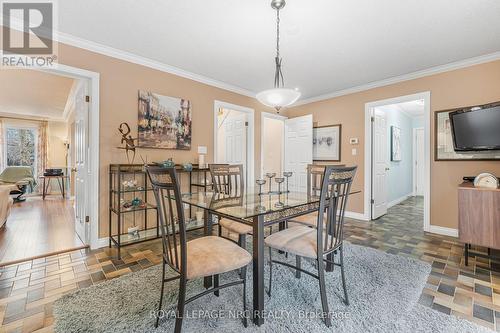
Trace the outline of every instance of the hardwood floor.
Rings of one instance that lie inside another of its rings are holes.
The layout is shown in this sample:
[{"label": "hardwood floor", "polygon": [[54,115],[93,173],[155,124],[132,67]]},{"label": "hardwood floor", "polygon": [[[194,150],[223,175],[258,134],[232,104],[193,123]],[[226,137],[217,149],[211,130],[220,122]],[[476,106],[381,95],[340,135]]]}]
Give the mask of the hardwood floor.
[{"label": "hardwood floor", "polygon": [[[432,270],[421,296],[419,302],[424,305],[447,314],[462,317],[494,330],[500,331],[500,265],[482,258],[470,258],[468,267],[464,265],[463,245],[454,238],[426,233],[422,232],[422,202],[412,198],[390,209],[388,214],[378,220],[369,222],[346,219],[345,238],[349,242],[378,249],[390,253],[422,260],[432,264]],[[122,258],[117,260],[117,249],[102,248],[94,251],[80,250],[42,258],[0,268],[0,332],[53,332],[53,324],[52,303],[62,295],[161,263],[161,241],[155,240],[122,248]],[[190,238],[200,236],[200,231],[188,233]]]},{"label": "hardwood floor", "polygon": [[62,251],[81,247],[84,245],[75,233],[73,201],[67,199],[65,200],[59,197],[48,197],[44,200],[37,196],[27,197],[26,202],[15,203],[12,209],[11,214],[5,226],[0,229],[0,265],[14,261],[34,257],[51,254]]}]

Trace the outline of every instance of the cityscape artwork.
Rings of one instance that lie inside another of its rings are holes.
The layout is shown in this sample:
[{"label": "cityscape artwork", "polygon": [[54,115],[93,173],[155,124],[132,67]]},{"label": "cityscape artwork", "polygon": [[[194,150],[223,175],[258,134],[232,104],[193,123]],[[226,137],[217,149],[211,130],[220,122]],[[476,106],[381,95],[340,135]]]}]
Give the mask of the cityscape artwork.
[{"label": "cityscape artwork", "polygon": [[139,91],[138,114],[138,143],[140,147],[162,149],[176,149],[187,150],[191,149],[192,127],[192,117],[191,104],[189,100],[180,98],[165,96],[146,91]]}]

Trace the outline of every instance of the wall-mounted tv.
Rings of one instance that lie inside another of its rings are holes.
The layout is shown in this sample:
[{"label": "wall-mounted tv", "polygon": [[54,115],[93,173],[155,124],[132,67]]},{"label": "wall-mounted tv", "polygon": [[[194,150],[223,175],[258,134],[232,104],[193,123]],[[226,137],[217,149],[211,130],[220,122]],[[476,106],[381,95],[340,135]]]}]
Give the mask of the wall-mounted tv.
[{"label": "wall-mounted tv", "polygon": [[477,109],[460,110],[449,113],[450,121],[454,147],[454,151],[473,151],[500,150],[500,106],[493,106]]}]

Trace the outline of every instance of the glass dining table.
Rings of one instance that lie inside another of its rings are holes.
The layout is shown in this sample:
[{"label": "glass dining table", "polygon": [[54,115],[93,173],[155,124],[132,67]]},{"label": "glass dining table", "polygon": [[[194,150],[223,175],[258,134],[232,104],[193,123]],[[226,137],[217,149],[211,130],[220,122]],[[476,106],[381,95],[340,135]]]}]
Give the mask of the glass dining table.
[{"label": "glass dining table", "polygon": [[[306,192],[270,193],[259,194],[251,189],[242,194],[233,196],[209,192],[187,193],[182,195],[182,203],[203,209],[205,214],[204,223],[204,235],[212,235],[214,216],[223,217],[252,226],[253,230],[252,234],[253,270],[253,322],[259,326],[264,324],[264,228],[278,223],[280,229],[285,228],[285,222],[296,217],[318,211],[320,201],[318,196],[310,196]],[[212,277],[207,277],[204,282],[205,287],[209,288],[212,284]],[[328,272],[333,270],[333,265],[329,264],[326,268]],[[351,191],[351,195],[361,191]]]}]

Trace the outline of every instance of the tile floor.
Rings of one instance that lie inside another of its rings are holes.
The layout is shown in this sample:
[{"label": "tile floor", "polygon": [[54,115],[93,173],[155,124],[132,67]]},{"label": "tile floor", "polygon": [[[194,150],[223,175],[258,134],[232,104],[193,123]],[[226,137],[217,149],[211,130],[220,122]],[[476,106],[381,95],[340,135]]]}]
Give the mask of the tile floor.
[{"label": "tile floor", "polygon": [[[350,242],[379,249],[386,252],[420,259],[432,263],[433,268],[419,302],[442,312],[466,318],[479,324],[500,331],[500,264],[490,263],[485,259],[470,258],[468,267],[464,266],[463,245],[453,238],[428,234],[422,231],[422,219],[423,203],[421,199],[412,198],[388,210],[389,214],[376,221],[368,222],[350,220],[346,222],[346,237]],[[64,294],[160,263],[161,244],[158,240],[126,247],[122,252],[122,259],[116,259],[116,250],[106,248],[87,253],[82,250],[34,260],[15,265],[0,268],[0,332],[53,332],[52,302]]]}]

